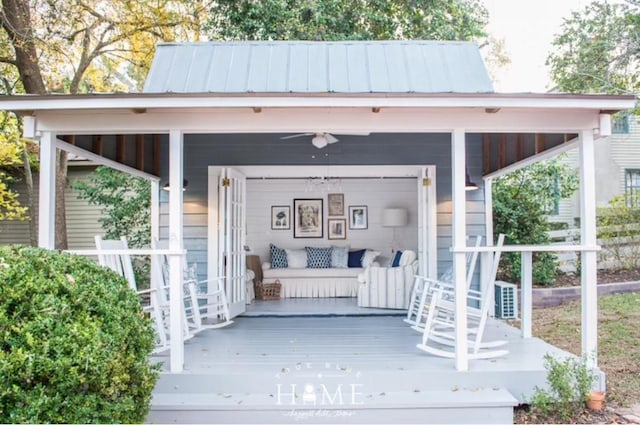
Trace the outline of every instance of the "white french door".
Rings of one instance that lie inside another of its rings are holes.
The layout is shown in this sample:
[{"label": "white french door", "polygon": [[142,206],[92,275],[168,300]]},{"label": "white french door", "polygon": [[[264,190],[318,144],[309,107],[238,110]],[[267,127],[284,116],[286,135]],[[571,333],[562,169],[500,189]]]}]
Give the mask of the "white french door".
[{"label": "white french door", "polygon": [[237,316],[246,310],[246,254],[244,248],[246,244],[246,179],[244,175],[236,170],[229,168],[209,167],[209,263],[208,270],[210,279],[214,277],[223,277],[225,290],[228,301],[231,318]]},{"label": "white french door", "polygon": [[418,178],[418,247],[419,270],[418,273],[422,276],[434,279],[437,279],[437,226],[436,193],[436,166],[428,166],[421,169],[421,178]]}]

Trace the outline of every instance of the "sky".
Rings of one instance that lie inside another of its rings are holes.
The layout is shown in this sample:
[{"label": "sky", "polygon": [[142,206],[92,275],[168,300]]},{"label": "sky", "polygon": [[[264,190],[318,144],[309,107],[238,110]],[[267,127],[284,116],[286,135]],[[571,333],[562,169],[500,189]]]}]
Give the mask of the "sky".
[{"label": "sky", "polygon": [[592,0],[483,0],[489,13],[489,20],[488,31],[498,38],[504,38],[506,51],[511,59],[511,64],[502,69],[497,75],[498,80],[494,82],[494,89],[499,92],[532,92],[541,93],[552,89],[548,74],[548,69],[545,65],[546,58],[552,49],[551,44],[555,34],[559,33],[563,18],[568,18],[573,10],[582,10]]}]

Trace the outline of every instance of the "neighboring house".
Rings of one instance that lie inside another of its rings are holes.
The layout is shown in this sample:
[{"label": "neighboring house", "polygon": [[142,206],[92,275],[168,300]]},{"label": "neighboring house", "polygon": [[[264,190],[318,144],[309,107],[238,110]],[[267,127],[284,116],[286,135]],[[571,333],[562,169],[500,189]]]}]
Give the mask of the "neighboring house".
[{"label": "neighboring house", "polygon": [[[640,125],[637,117],[633,111],[618,113],[612,121],[612,135],[598,141],[595,146],[596,154],[595,162],[596,178],[596,201],[598,207],[606,207],[615,196],[624,195],[629,202],[636,204],[640,202],[636,194],[640,187]],[[569,199],[560,200],[555,214],[550,215],[550,220],[554,222],[565,222],[571,227],[576,227],[576,220],[580,215],[579,199],[577,195]],[[579,152],[576,148],[567,152],[562,159],[563,162],[578,168]]]},{"label": "neighboring house", "polygon": [[[99,222],[101,216],[101,207],[89,204],[87,200],[80,199],[76,190],[71,187],[71,183],[76,180],[87,180],[90,173],[97,167],[85,160],[70,160],[68,167],[68,178],[69,184],[65,193],[65,199],[67,226],[67,237],[69,249],[89,249],[95,247],[94,236],[104,234]],[[29,227],[29,221],[7,221],[0,221],[0,245],[11,244],[30,244]],[[14,186],[19,195],[20,202],[26,206],[26,187],[24,181],[18,181]],[[37,196],[39,185],[38,173],[34,173],[34,189],[36,193],[36,210],[37,208]]]},{"label": "neighboring house", "polygon": [[[243,315],[246,249],[267,259],[271,243],[288,248],[343,246],[375,249],[390,258],[394,244],[417,251],[420,274],[435,278],[452,264],[455,284],[455,359],[399,354],[405,365],[389,371],[385,358],[371,358],[368,371],[384,384],[397,374],[399,383],[442,382],[444,397],[454,397],[452,387],[494,388],[496,382],[508,382],[517,398],[526,390],[518,386],[534,374],[537,385],[544,386],[543,355],[547,347],[531,335],[531,276],[526,271],[531,252],[549,247],[504,246],[501,250],[523,252],[523,301],[520,349],[497,361],[470,363],[467,338],[466,290],[467,236],[484,235],[492,242],[491,179],[509,171],[579,145],[582,150],[580,165],[585,177],[581,185],[582,241],[569,249],[582,251],[583,297],[582,349],[592,366],[597,366],[597,309],[595,223],[594,129],[607,129],[611,112],[633,107],[634,96],[495,93],[475,43],[460,42],[396,41],[352,41],[344,42],[254,42],[168,43],[159,45],[143,94],[0,97],[0,108],[27,114],[26,134],[41,134],[41,189],[40,245],[51,249],[54,239],[55,181],[54,152],[58,148],[152,181],[152,233],[170,240],[172,289],[170,355],[168,363],[177,381],[163,386],[167,400],[182,392],[188,407],[207,402],[208,394],[189,384],[226,382],[248,396],[254,375],[244,376],[246,352],[264,353],[256,367],[270,367],[271,355],[262,349],[271,342],[265,332],[244,347],[228,346],[233,368],[198,381],[193,370],[183,374],[186,360],[208,356],[196,337],[186,357],[181,319],[184,248],[190,261],[200,262],[210,278],[223,275],[233,314]],[[383,227],[382,212],[390,207],[408,210],[407,226],[400,228]],[[372,353],[383,341],[373,338],[361,351],[335,353],[343,364]],[[286,337],[274,350],[291,354],[294,364],[308,361],[295,356],[296,341],[288,338],[286,325],[278,332]],[[333,218],[346,224],[346,239],[328,239],[326,229]],[[329,218],[327,204],[331,193],[344,194],[344,210]],[[293,224],[289,229],[273,220],[272,210],[281,212],[289,207]],[[384,409],[402,409],[405,400],[386,393]],[[249,415],[252,408],[230,398],[228,409]],[[492,402],[476,400],[472,391],[467,405],[480,409]],[[485,190],[465,191],[466,175]],[[434,368],[414,374],[404,367],[419,367],[431,361]],[[220,416],[221,420],[247,422],[250,416]],[[416,389],[404,387],[407,397],[424,397]],[[360,326],[377,326],[363,318]],[[189,416],[195,421],[209,422],[201,417]],[[170,182],[171,191],[159,190]],[[496,251],[491,245],[478,250]],[[380,334],[391,331],[376,327]],[[268,407],[271,412],[284,407]]]}]

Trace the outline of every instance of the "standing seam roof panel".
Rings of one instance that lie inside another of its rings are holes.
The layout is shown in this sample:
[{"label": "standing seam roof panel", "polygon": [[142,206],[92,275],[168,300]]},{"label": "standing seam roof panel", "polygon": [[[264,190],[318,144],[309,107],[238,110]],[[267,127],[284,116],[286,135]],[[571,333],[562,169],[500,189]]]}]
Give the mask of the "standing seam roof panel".
[{"label": "standing seam roof panel", "polygon": [[442,93],[446,92],[469,93],[492,93],[493,88],[477,46],[468,42],[412,41],[347,41],[341,42],[273,41],[265,42],[247,41],[240,42],[159,43],[144,89],[148,93],[161,93],[165,92],[186,93],[208,92],[215,93],[291,93]]}]

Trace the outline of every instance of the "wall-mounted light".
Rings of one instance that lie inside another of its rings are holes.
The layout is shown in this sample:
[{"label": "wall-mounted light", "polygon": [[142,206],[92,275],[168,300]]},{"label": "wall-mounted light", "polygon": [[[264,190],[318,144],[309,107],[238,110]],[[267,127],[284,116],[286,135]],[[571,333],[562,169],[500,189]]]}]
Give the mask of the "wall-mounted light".
[{"label": "wall-mounted light", "polygon": [[[170,191],[171,189],[168,181],[163,187],[162,189],[166,191]],[[183,182],[183,191],[185,191],[187,186],[188,186],[188,180],[184,179]]]},{"label": "wall-mounted light", "polygon": [[479,189],[479,187],[475,182],[471,181],[468,171],[465,170],[465,190],[468,191],[473,191]]}]

